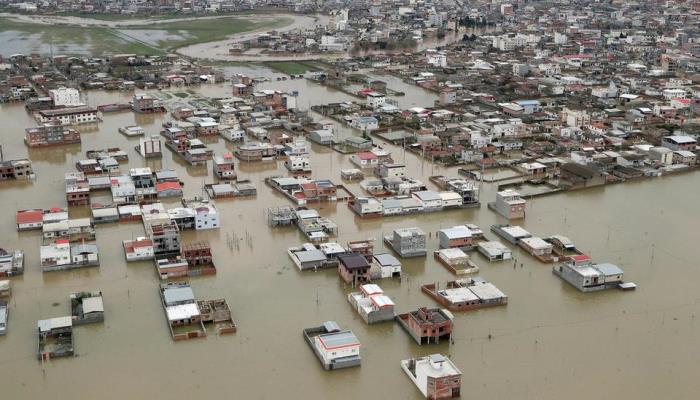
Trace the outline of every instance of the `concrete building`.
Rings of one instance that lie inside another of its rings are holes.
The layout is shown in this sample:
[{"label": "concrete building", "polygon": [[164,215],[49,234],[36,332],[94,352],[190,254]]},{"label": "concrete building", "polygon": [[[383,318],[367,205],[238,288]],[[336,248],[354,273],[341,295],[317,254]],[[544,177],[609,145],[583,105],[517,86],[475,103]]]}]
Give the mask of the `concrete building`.
[{"label": "concrete building", "polygon": [[487,307],[503,305],[507,304],[508,300],[507,296],[492,284],[478,277],[464,279],[447,282],[442,288],[437,284],[427,284],[422,286],[421,290],[450,311],[457,312],[469,311]]},{"label": "concrete building", "polygon": [[510,189],[509,189],[496,193],[496,201],[493,203],[489,203],[489,208],[496,212],[507,219],[520,219],[525,217],[526,200],[521,197],[519,193]]},{"label": "concrete building", "polygon": [[361,362],[360,349],[361,345],[358,339],[352,331],[346,330],[341,330],[337,323],[333,321],[328,321],[318,327],[304,329],[303,334],[305,339],[316,355],[325,370],[334,370],[344,368],[360,366]]},{"label": "concrete building", "polygon": [[553,268],[553,273],[582,292],[588,292],[620,287],[623,282],[624,273],[618,266],[608,263],[602,263],[598,264],[591,262],[587,256],[574,257],[569,261]]},{"label": "concrete building", "polygon": [[384,238],[385,243],[395,251],[400,257],[413,257],[424,256],[427,254],[426,239],[426,234],[419,228],[414,227],[410,228],[403,228],[394,230],[392,235]]},{"label": "concrete building", "polygon": [[404,164],[388,163],[381,163],[377,168],[377,174],[382,178],[401,178],[405,177],[406,173],[406,168]]},{"label": "concrete building", "polygon": [[370,276],[371,280],[389,278],[400,278],[402,270],[402,263],[392,255],[387,253],[377,253],[372,256],[370,271]]},{"label": "concrete building", "polygon": [[53,358],[73,356],[74,350],[72,330],[73,326],[72,319],[70,316],[39,320],[37,324],[38,336],[37,359],[47,361]]},{"label": "concrete building", "polygon": [[168,217],[165,217],[164,219],[149,221],[144,220],[144,225],[147,237],[153,242],[153,252],[155,256],[166,256],[172,254],[180,254],[180,235],[178,225]]},{"label": "concrete building", "polygon": [[670,149],[674,151],[683,150],[688,151],[692,151],[696,150],[697,146],[697,140],[689,136],[679,135],[669,136],[663,137],[661,142],[662,146]]},{"label": "concrete building", "polygon": [[137,150],[140,155],[145,158],[158,158],[162,157],[161,142],[159,136],[151,136],[147,138],[140,138],[139,143]]},{"label": "concrete building", "polygon": [[28,147],[41,147],[74,144],[81,143],[81,138],[80,134],[77,130],[68,128],[56,123],[52,123],[26,129],[24,141]]},{"label": "concrete building", "polygon": [[40,110],[36,115],[38,121],[43,124],[52,123],[56,123],[62,125],[74,125],[90,123],[95,123],[99,121],[98,112],[96,108],[85,106],[79,106],[77,107],[73,107],[48,110]]},{"label": "concrete building", "polygon": [[450,340],[453,324],[453,316],[449,311],[436,308],[428,308],[424,307],[404,314],[397,315],[396,319],[404,330],[420,345],[433,343],[438,345],[441,340]]},{"label": "concrete building", "polygon": [[54,106],[61,107],[74,107],[83,105],[80,98],[80,94],[78,90],[73,88],[60,87],[58,88],[49,90],[49,97],[52,99]]},{"label": "concrete building", "polygon": [[439,354],[434,354],[425,357],[408,359],[401,361],[401,367],[411,380],[418,388],[425,398],[431,400],[437,400],[457,398],[461,397],[461,371],[454,365],[450,359]]},{"label": "concrete building", "polygon": [[439,249],[456,248],[467,250],[473,249],[474,245],[474,241],[471,230],[466,225],[461,225],[449,228],[445,228],[438,231]]},{"label": "concrete building", "polygon": [[508,260],[512,258],[512,251],[508,247],[497,241],[486,241],[484,242],[479,242],[477,246],[478,251],[483,255],[490,261]]},{"label": "concrete building", "polygon": [[376,109],[382,107],[386,102],[386,97],[384,94],[376,92],[371,92],[366,95],[367,106],[371,108]]},{"label": "concrete building", "polygon": [[123,245],[126,261],[129,262],[147,260],[152,260],[154,257],[154,249],[152,240],[142,237],[137,237],[136,239],[123,241]]},{"label": "concrete building", "polygon": [[370,277],[369,273],[370,269],[370,265],[366,258],[359,254],[351,254],[338,255],[339,263],[338,272],[345,283],[350,284],[354,287],[359,284],[370,282]]},{"label": "concrete building", "polygon": [[387,321],[391,321],[395,318],[394,307],[395,305],[391,299],[385,295],[382,289],[377,284],[365,284],[360,286],[360,291],[348,294],[348,301],[368,325],[370,324]]}]

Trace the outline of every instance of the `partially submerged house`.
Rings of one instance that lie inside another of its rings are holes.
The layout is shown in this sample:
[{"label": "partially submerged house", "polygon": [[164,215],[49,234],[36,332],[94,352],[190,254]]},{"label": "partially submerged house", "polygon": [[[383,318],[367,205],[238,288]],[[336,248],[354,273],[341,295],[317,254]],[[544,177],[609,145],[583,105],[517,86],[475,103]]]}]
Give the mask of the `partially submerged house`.
[{"label": "partially submerged house", "polygon": [[508,220],[525,218],[526,200],[522,198],[519,193],[511,189],[508,189],[503,191],[497,192],[495,202],[488,203],[488,208],[494,211]]},{"label": "partially submerged house", "polygon": [[483,255],[490,261],[508,260],[512,258],[512,251],[508,247],[497,241],[486,241],[484,242],[480,242],[477,246],[478,251]]},{"label": "partially submerged house", "polygon": [[184,282],[179,282],[175,283],[160,284],[160,296],[172,338],[177,341],[206,336],[206,330],[203,323],[201,313],[198,307],[192,290],[189,284]]},{"label": "partially submerged house", "polygon": [[548,263],[557,261],[559,259],[552,255],[553,245],[541,238],[533,236],[524,238],[518,241],[518,245],[522,248],[526,250],[529,254],[538,259],[539,261]]},{"label": "partially submerged house", "polygon": [[174,282],[160,285],[160,294],[162,303],[168,323],[171,336],[175,341],[201,337],[205,337],[207,333],[204,323],[212,324],[216,327],[219,334],[235,333],[237,329],[230,309],[225,299],[201,300],[196,300],[188,282]]},{"label": "partially submerged house", "polygon": [[40,360],[48,360],[52,358],[74,356],[73,330],[72,317],[66,316],[51,319],[39,320],[37,325],[38,333],[38,341],[37,358]]},{"label": "partially submerged house", "polygon": [[370,279],[372,280],[388,278],[401,278],[402,264],[398,259],[389,253],[377,253],[372,255],[372,258],[370,264]]},{"label": "partially submerged house", "polygon": [[491,229],[495,234],[513,244],[517,244],[521,240],[533,236],[527,231],[523,228],[519,226],[514,226],[506,224],[500,225],[492,225]]},{"label": "partially submerged house", "polygon": [[292,247],[287,250],[288,255],[300,271],[321,269],[326,268],[333,268],[338,266],[338,256],[347,253],[347,250],[338,244],[330,243],[322,243],[317,246],[310,243],[305,243],[297,247]]},{"label": "partially submerged house", "polygon": [[91,323],[104,322],[104,307],[102,294],[99,290],[95,292],[76,292],[70,294],[71,310],[72,321],[73,325],[79,325]]},{"label": "partially submerged house", "polygon": [[428,356],[417,358],[413,358],[401,361],[401,367],[426,398],[430,400],[437,400],[459,398],[461,394],[461,371],[454,365],[450,359],[440,354],[433,354]]},{"label": "partially submerged house", "polygon": [[6,251],[6,250],[0,248],[0,277],[7,277],[19,275],[23,274],[24,270],[24,252],[21,250]]},{"label": "partially submerged house", "polygon": [[154,259],[154,254],[153,241],[144,237],[138,237],[134,239],[123,240],[123,245],[125,256],[127,262],[150,260]]},{"label": "partially submerged house", "polygon": [[479,268],[464,251],[458,248],[444,248],[446,249],[441,249],[434,252],[434,258],[443,265],[455,275],[460,275],[479,272]]},{"label": "partially submerged house", "polygon": [[465,225],[461,225],[439,230],[438,233],[439,245],[440,249],[455,248],[466,250],[470,250],[474,248],[475,240],[471,230]]},{"label": "partially submerged house", "polygon": [[444,288],[440,288],[437,283],[422,285],[421,290],[439,303],[444,307],[453,312],[468,311],[488,307],[503,305],[507,304],[508,300],[507,296],[491,283],[487,282],[478,277],[453,281],[449,281],[445,284]]},{"label": "partially submerged house", "polygon": [[394,308],[395,304],[389,297],[385,295],[383,290],[377,284],[366,284],[360,286],[360,291],[348,294],[348,301],[367,324],[371,324],[381,322],[393,320],[395,316]]},{"label": "partially submerged house", "polygon": [[7,331],[8,323],[9,310],[7,306],[7,302],[3,300],[0,300],[0,336],[5,335]]},{"label": "partially submerged house", "polygon": [[94,266],[99,266],[98,246],[94,244],[84,243],[71,245],[67,239],[60,239],[48,245],[41,246],[40,251],[40,260],[42,271],[47,272]]},{"label": "partially submerged house", "polygon": [[384,242],[401,257],[415,257],[424,256],[427,254],[426,241],[426,234],[419,228],[413,227],[411,228],[407,228],[395,229],[392,235],[384,237]]},{"label": "partially submerged house", "polygon": [[212,300],[198,300],[197,305],[201,314],[202,323],[214,325],[217,329],[218,334],[236,333],[237,329],[236,325],[232,317],[231,311],[225,299],[216,299]]},{"label": "partially submerged house", "polygon": [[307,328],[303,330],[303,336],[316,355],[325,370],[334,370],[344,368],[360,366],[361,362],[360,349],[360,342],[353,332],[349,330],[341,330],[338,324],[333,321],[327,321],[322,326],[311,328]]},{"label": "partially submerged house", "polygon": [[5,297],[9,297],[11,294],[11,285],[10,280],[0,280],[0,298]]},{"label": "partially submerged house", "polygon": [[553,273],[582,292],[589,292],[603,290],[611,288],[633,289],[637,286],[632,283],[623,281],[624,273],[622,269],[615,265],[610,263],[594,263],[586,256],[578,256],[580,257],[567,262],[553,268]]},{"label": "partially submerged house", "polygon": [[400,326],[420,345],[433,343],[438,344],[442,340],[450,340],[453,326],[453,315],[448,311],[443,309],[422,307],[417,310],[402,314],[397,315],[396,319]]},{"label": "partially submerged house", "polygon": [[338,272],[345,283],[350,284],[354,287],[359,284],[368,283],[370,280],[370,265],[366,258],[362,255],[353,253],[345,254],[338,256],[339,262]]}]

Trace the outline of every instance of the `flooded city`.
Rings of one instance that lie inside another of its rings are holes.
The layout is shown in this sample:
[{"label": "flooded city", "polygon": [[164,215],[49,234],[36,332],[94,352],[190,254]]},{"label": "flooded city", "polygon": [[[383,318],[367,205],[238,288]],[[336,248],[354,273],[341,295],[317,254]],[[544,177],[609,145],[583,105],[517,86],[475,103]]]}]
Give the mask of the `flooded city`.
[{"label": "flooded city", "polygon": [[[465,89],[480,73],[459,79],[449,67],[425,67],[422,60],[436,54],[432,48],[446,46],[449,58],[478,71],[487,65],[518,64],[465,45],[462,34],[499,35],[517,26],[516,19],[499,18],[498,23],[476,29],[471,26],[426,39],[387,62],[388,53],[372,49],[352,55],[347,49],[317,54],[255,55],[227,50],[229,46],[256,41],[264,27],[236,37],[189,44],[155,73],[143,68],[128,76],[137,58],[90,74],[69,69],[73,80],[81,80],[78,106],[96,110],[97,122],[69,125],[79,131],[80,143],[32,147],[27,129],[43,125],[53,110],[29,107],[47,97],[33,71],[9,54],[33,51],[19,41],[42,41],[41,36],[0,31],[0,38],[11,38],[11,52],[0,45],[0,63],[14,72],[1,75],[4,83],[26,74],[38,100],[8,98],[0,104],[2,161],[30,159],[33,179],[0,180],[0,249],[23,251],[23,274],[7,274],[12,293],[6,299],[7,333],[0,336],[0,391],[3,399],[74,398],[123,399],[127,398],[378,399],[462,398],[484,399],[693,398],[700,388],[695,369],[700,351],[700,270],[693,254],[700,217],[700,175],[697,171],[697,75],[686,75],[695,97],[686,115],[665,118],[662,136],[645,135],[652,125],[626,125],[611,109],[623,112],[661,105],[665,96],[646,94],[636,109],[612,100],[603,105],[583,103],[575,90],[560,97],[519,93],[528,83],[502,91],[505,80],[491,71],[480,88]],[[94,224],[100,267],[45,271],[46,230],[20,230],[19,210],[67,208],[69,220],[95,219],[95,209],[114,203],[118,176],[140,168],[175,171],[182,195],[137,202],[138,218]],[[182,243],[208,243],[216,272],[210,276],[167,276],[154,256],[128,262],[124,240],[139,241],[154,234],[146,222],[149,203],[161,202],[165,209],[186,209],[184,199],[211,199],[221,219],[215,229],[179,229]],[[222,131],[197,137],[215,156],[234,155],[235,182],[254,185],[254,195],[211,196],[220,181],[212,157],[197,165],[165,132],[176,122],[205,120],[212,109]],[[234,334],[207,327],[204,338],[191,335],[172,316],[162,283],[188,282],[197,299],[226,299]],[[53,323],[76,307],[69,293],[99,293],[104,321],[78,326],[74,311],[71,334],[73,357],[57,357],[41,351],[45,319]],[[90,150],[121,149],[129,158],[107,176],[107,191],[90,191],[88,203],[67,206],[67,173],[76,172]],[[477,241],[468,251],[470,271],[453,272],[438,255],[449,227],[466,226],[483,230],[483,241],[501,242],[511,256],[493,263]],[[265,130],[285,133],[308,146],[308,170],[295,173],[283,154],[259,162],[240,155],[245,145],[271,143]],[[372,245],[374,255],[388,253],[400,260],[400,272],[383,279],[346,278],[346,258],[353,254],[351,243],[361,241]],[[429,293],[425,285],[470,281],[469,286],[489,285],[503,296],[495,308],[470,302],[465,313],[440,290]],[[295,224],[273,226],[270,212],[277,209],[313,210],[338,227],[328,240],[318,240]],[[346,329],[361,355],[361,368],[326,371],[360,363],[330,358],[307,335],[319,326],[326,336]],[[479,201],[450,208],[429,212],[428,193],[447,193],[438,177],[455,177],[474,186]],[[430,311],[450,321],[446,340],[423,343],[400,317]],[[304,268],[293,252],[310,242],[339,243],[343,253],[331,268]],[[394,309],[385,322],[372,324],[354,303],[369,291],[377,283]],[[306,202],[283,186],[294,176],[316,183],[330,179],[339,197]],[[567,278],[560,265],[576,270],[579,260],[589,271],[613,267],[620,279],[601,287],[581,286]],[[432,398],[416,371],[426,361],[461,384]],[[402,228],[418,228],[426,235],[422,257],[405,256],[389,238]],[[129,36],[154,46],[162,41],[192,37],[188,31],[128,29]],[[380,170],[393,167],[422,188],[401,193],[389,188]],[[575,253],[539,253],[530,239],[572,239]],[[329,15],[296,15],[283,36],[307,24],[337,24],[341,11]],[[668,139],[694,141],[689,151],[670,148],[668,162],[657,160],[653,149],[667,147]],[[240,123],[240,142],[225,136],[221,120],[228,109]],[[406,197],[420,203],[419,212],[388,212],[389,204]],[[162,157],[144,158],[143,141],[160,137]],[[330,124],[333,144],[324,146],[312,137]],[[363,200],[383,205],[376,216],[355,207]],[[524,208],[501,211],[498,203],[510,195]],[[304,73],[293,73],[278,64],[301,59]],[[542,109],[527,116],[525,99],[540,98]],[[143,113],[138,102],[147,97],[163,108]],[[195,59],[238,61],[204,68]],[[367,138],[372,143],[360,152],[347,149]],[[372,171],[363,162],[386,156]],[[194,111],[206,117],[178,118],[178,113]],[[524,20],[541,9],[513,12]],[[447,103],[445,93],[456,91],[461,97]],[[127,135],[124,127],[141,127],[143,132]],[[520,239],[510,229],[519,227],[528,235]],[[433,73],[444,82],[426,85]],[[542,77],[540,85],[562,86]],[[364,124],[369,118],[378,123],[376,129]],[[120,90],[105,89],[118,80]],[[87,71],[92,65],[71,61]],[[610,132],[624,129],[624,139]],[[365,179],[348,179],[357,172]],[[44,70],[42,78],[56,79]]]}]

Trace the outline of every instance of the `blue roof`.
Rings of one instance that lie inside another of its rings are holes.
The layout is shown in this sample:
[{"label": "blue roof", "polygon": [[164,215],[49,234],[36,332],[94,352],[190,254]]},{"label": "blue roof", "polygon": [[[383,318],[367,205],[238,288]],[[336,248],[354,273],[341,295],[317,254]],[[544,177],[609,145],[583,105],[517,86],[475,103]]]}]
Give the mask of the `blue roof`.
[{"label": "blue roof", "polygon": [[595,267],[597,269],[605,275],[607,276],[616,275],[622,275],[623,271],[617,266],[613,264],[607,263],[603,263],[599,264],[596,264]]},{"label": "blue roof", "polygon": [[519,100],[514,102],[522,106],[525,105],[539,105],[541,101],[537,100]]}]

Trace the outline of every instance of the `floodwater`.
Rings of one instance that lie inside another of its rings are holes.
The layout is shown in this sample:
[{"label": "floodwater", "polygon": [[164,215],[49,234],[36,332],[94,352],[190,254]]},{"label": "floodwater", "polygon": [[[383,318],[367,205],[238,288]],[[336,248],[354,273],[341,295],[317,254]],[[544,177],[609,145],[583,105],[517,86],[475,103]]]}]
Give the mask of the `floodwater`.
[{"label": "floodwater", "polygon": [[[460,41],[464,34],[473,34],[480,35],[489,34],[496,31],[497,27],[487,26],[488,27],[466,28],[462,27],[458,32],[448,32],[443,38],[431,37],[425,38],[415,45],[413,49],[397,48],[393,50],[371,49],[363,51],[331,52],[289,54],[281,55],[261,53],[262,49],[252,49],[240,54],[229,54],[229,49],[232,44],[239,43],[249,40],[262,33],[271,30],[265,28],[231,36],[225,40],[196,44],[179,48],[177,53],[194,58],[240,62],[292,61],[297,60],[333,60],[352,56],[364,56],[382,54],[401,53],[405,51],[417,52],[433,48],[445,46]],[[313,19],[307,16],[293,15],[284,17],[293,18],[293,22],[283,27],[276,29],[277,32],[287,32],[316,25],[325,26],[330,18],[319,15]]]},{"label": "floodwater", "polygon": [[[399,367],[399,360],[439,352],[448,354],[463,373],[463,399],[587,399],[591,398],[694,399],[700,389],[696,369],[700,348],[700,296],[696,287],[700,276],[696,255],[700,175],[688,174],[540,198],[530,201],[523,226],[536,235],[565,234],[596,260],[618,263],[639,287],[635,292],[580,293],[554,276],[550,267],[515,249],[516,262],[491,263],[474,253],[481,275],[509,295],[509,305],[455,315],[454,343],[419,347],[396,323],[366,326],[345,300],[351,288],[344,286],[334,270],[300,273],[286,256],[286,249],[305,240],[295,227],[271,228],[265,224],[264,208],[289,204],[288,200],[261,183],[266,176],[287,175],[282,163],[237,163],[239,177],[252,180],[259,190],[255,199],[216,201],[222,217],[221,230],[184,233],[184,241],[205,239],[212,243],[218,275],[190,280],[198,298],[227,298],[239,327],[237,334],[175,343],[171,340],[158,295],[159,280],[151,262],[125,264],[120,241],[144,234],[140,223],[104,224],[97,227],[101,267],[43,274],[39,267],[40,232],[16,233],[13,214],[19,208],[64,206],[63,177],[88,150],[117,146],[129,152],[129,167],[175,168],[185,184],[185,196],[201,195],[202,183],[214,182],[209,168],[189,168],[165,149],[163,160],[145,162],[132,148],[137,142],[116,132],[119,126],[137,124],[156,135],[166,115],[105,114],[98,128],[84,131],[82,145],[29,151],[22,142],[24,128],[35,124],[20,104],[0,106],[0,138],[6,159],[31,157],[37,177],[36,182],[0,182],[0,247],[25,249],[25,275],[13,278],[8,335],[0,338],[0,385],[4,399],[165,398],[340,399],[421,399],[421,395]],[[381,237],[395,228],[417,226],[430,233],[429,250],[437,249],[436,230],[457,224],[476,223],[488,233],[490,224],[506,222],[485,207],[395,218],[360,220],[343,204],[324,203],[312,206],[339,225],[339,243],[375,237],[377,249],[382,250]],[[105,299],[106,323],[74,328],[77,357],[41,363],[36,360],[36,321],[69,313],[68,293],[81,290],[102,290]],[[362,343],[362,367],[326,373],[301,336],[301,330],[331,319],[354,331]],[[420,292],[420,284],[455,279],[445,268],[428,257],[403,260],[403,279],[378,281],[401,312],[438,304]],[[340,184],[340,169],[353,167],[348,157],[314,144],[311,157],[315,178],[330,178]],[[303,81],[272,82],[262,86],[300,89],[301,107],[349,97]],[[408,174],[427,183],[429,175],[456,175],[456,170],[434,166],[397,147],[389,146],[396,161],[407,163]],[[129,93],[88,92],[87,101],[92,105],[128,100]],[[213,97],[229,94],[228,85],[202,86],[197,92]],[[426,106],[433,102],[421,90],[406,91],[405,98]],[[493,200],[495,184],[483,184],[482,203]],[[210,144],[218,154],[233,147],[221,139]],[[227,236],[235,234],[241,245],[228,248]],[[87,209],[71,208],[71,217],[87,215]],[[356,183],[349,188],[359,194]]]}]

